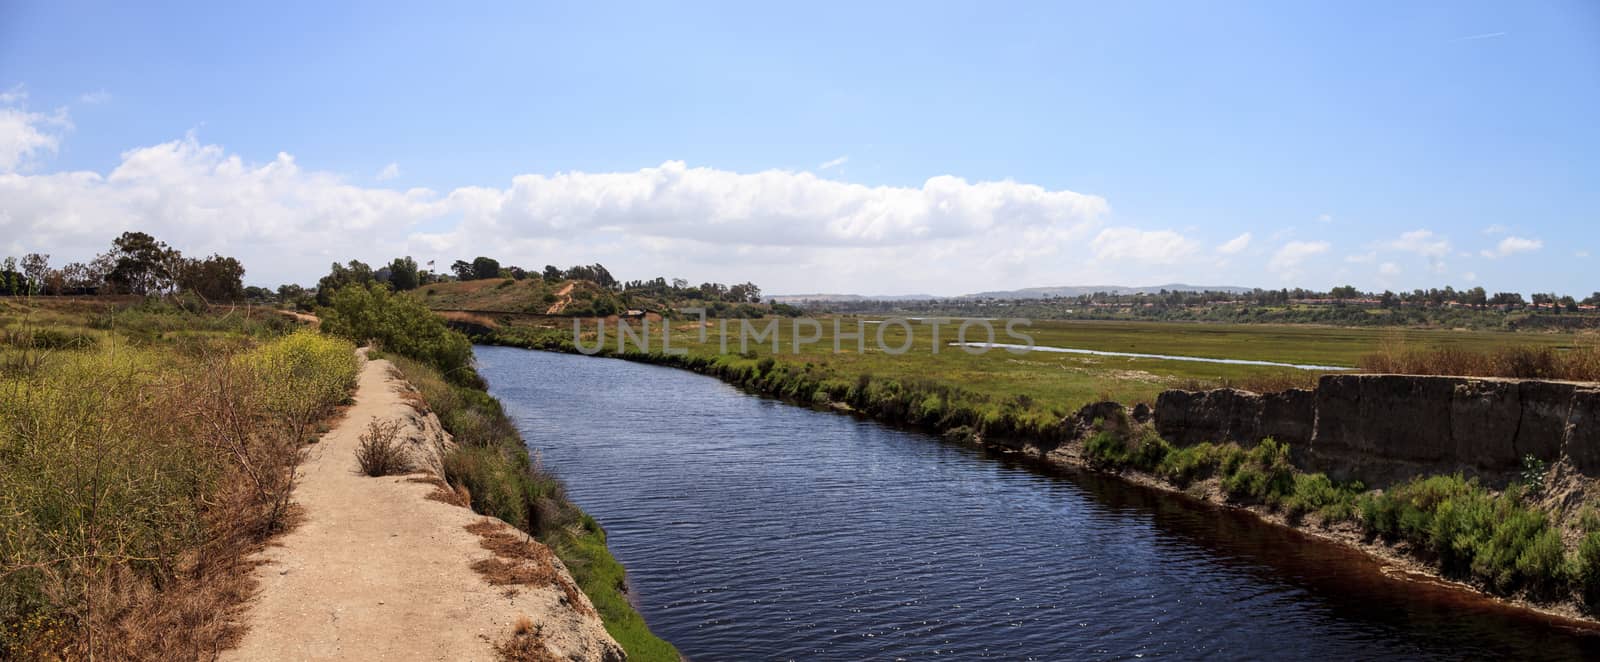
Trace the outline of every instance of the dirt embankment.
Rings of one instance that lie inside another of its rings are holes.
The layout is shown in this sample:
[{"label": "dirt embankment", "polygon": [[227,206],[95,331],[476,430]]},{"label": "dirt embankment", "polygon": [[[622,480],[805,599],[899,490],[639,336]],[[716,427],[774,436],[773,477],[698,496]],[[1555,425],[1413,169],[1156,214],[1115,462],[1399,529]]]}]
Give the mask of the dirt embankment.
[{"label": "dirt embankment", "polygon": [[1322,377],[1315,390],[1293,390],[1264,395],[1229,389],[1202,392],[1170,391],[1160,394],[1153,415],[1161,436],[1181,446],[1206,441],[1233,441],[1249,446],[1269,435],[1297,450],[1296,464],[1343,480],[1356,479],[1377,487],[1417,475],[1463,472],[1497,484],[1515,477],[1529,456],[1549,466],[1565,465],[1586,476],[1600,476],[1600,384],[1509,379],[1396,375],[1335,375]]},{"label": "dirt embankment", "polygon": [[509,654],[522,659],[619,660],[624,655],[560,561],[546,547],[495,519],[480,516],[459,505],[460,497],[441,488],[434,472],[376,478],[362,474],[355,454],[374,421],[392,423],[416,466],[438,468],[440,454],[451,442],[437,420],[386,360],[364,362],[354,405],[337,425],[308,451],[294,496],[304,515],[302,523],[262,554],[264,563],[255,571],[261,588],[243,618],[249,629],[239,647],[221,655],[226,660],[492,660]]}]

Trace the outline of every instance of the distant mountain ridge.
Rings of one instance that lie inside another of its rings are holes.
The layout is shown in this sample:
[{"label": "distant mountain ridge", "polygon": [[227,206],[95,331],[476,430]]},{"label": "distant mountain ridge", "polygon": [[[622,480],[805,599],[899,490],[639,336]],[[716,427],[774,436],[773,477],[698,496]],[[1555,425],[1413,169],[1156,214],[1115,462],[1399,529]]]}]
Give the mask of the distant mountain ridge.
[{"label": "distant mountain ridge", "polygon": [[1116,285],[1066,286],[1035,287],[1010,290],[987,291],[950,297],[923,294],[893,295],[829,294],[824,293],[775,295],[768,298],[781,303],[816,302],[885,301],[902,301],[959,298],[1030,299],[1053,297],[1074,297],[1093,293],[1126,294],[1157,293],[1163,290],[1195,292],[1208,291],[1218,291],[1238,294],[1251,292],[1254,288],[1231,286],[1201,286],[1178,283],[1133,287]]}]

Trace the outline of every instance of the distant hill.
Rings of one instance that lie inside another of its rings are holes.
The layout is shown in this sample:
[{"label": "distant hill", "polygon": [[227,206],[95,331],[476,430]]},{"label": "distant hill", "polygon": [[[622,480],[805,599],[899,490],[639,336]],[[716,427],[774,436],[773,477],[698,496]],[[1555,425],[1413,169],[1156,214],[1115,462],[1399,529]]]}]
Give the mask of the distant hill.
[{"label": "distant hill", "polygon": [[822,302],[899,301],[913,301],[939,299],[962,298],[1025,299],[1053,297],[1071,297],[1102,292],[1113,294],[1157,293],[1163,290],[1172,291],[1217,291],[1233,293],[1249,293],[1253,288],[1230,286],[1199,286],[1176,283],[1172,284],[1134,287],[1115,285],[1063,286],[1026,288],[1014,290],[988,291],[951,297],[946,297],[924,294],[894,295],[828,294],[824,293],[775,295],[768,298],[781,303]]},{"label": "distant hill", "polygon": [[948,298],[925,294],[897,295],[871,295],[818,293],[816,294],[804,294],[774,295],[766,298],[779,303],[824,302],[888,301],[901,301],[926,300]]},{"label": "distant hill", "polygon": [[1070,286],[1038,287],[1013,290],[981,292],[962,296],[968,298],[1022,299],[1053,297],[1072,297],[1103,292],[1117,295],[1149,293],[1157,293],[1163,290],[1195,292],[1210,291],[1225,292],[1237,294],[1251,292],[1253,288],[1230,286],[1204,286],[1173,283],[1160,285],[1130,287],[1117,285]]}]

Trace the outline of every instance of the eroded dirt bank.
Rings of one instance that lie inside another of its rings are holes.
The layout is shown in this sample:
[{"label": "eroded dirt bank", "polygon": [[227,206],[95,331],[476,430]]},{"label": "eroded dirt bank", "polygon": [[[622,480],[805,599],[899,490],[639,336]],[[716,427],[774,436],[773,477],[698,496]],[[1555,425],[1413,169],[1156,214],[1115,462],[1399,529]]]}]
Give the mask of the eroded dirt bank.
[{"label": "eroded dirt bank", "polygon": [[620,660],[624,655],[559,560],[542,545],[503,523],[454,504],[456,495],[438,489],[430,473],[374,478],[362,474],[355,453],[373,421],[397,423],[398,434],[418,467],[438,467],[439,451],[451,442],[434,415],[421,413],[412,404],[418,397],[385,360],[367,360],[362,368],[354,404],[340,422],[308,450],[293,497],[303,514],[300,525],[266,550],[256,572],[261,588],[244,615],[248,631],[239,647],[221,655],[225,660],[492,660],[503,656],[496,648],[520,647],[524,656],[535,659]]}]

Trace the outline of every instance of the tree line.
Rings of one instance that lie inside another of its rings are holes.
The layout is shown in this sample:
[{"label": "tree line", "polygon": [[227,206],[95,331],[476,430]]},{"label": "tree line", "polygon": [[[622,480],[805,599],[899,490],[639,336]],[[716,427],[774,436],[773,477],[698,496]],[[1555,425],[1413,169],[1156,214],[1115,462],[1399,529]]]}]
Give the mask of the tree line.
[{"label": "tree line", "polygon": [[125,232],[112,241],[112,248],[87,262],[71,262],[57,269],[50,266],[50,254],[28,253],[20,259],[9,257],[0,262],[0,295],[23,296],[121,294],[147,295],[181,293],[193,294],[209,301],[234,301],[246,298],[249,294],[242,281],[245,269],[237,259],[214,254],[203,258],[188,258],[176,249],[144,232]]}]

